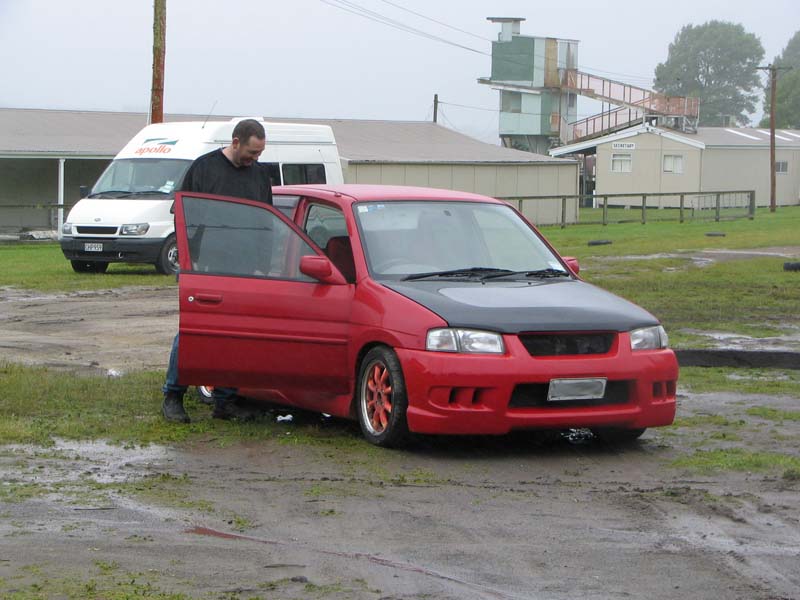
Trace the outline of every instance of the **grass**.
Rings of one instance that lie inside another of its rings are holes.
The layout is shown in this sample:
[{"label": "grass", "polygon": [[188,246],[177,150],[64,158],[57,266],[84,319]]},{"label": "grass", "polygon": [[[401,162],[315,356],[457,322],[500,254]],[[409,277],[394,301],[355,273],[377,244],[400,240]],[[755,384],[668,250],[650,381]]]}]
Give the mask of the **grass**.
[{"label": "grass", "polygon": [[131,265],[119,263],[111,264],[106,274],[94,274],[76,273],[72,269],[69,261],[65,259],[57,243],[34,242],[36,243],[0,244],[0,287],[6,286],[50,292],[59,291],[67,292],[85,290],[107,289],[125,286],[144,286],[167,287],[176,285],[175,277],[158,274],[153,266],[141,264]]},{"label": "grass", "polygon": [[680,385],[688,387],[692,392],[700,393],[722,391],[746,394],[758,394],[788,396],[800,398],[800,371],[796,370],[725,368],[683,367],[680,373]]},{"label": "grass", "polygon": [[290,426],[275,422],[274,414],[266,413],[263,418],[251,422],[223,421],[211,418],[209,407],[199,402],[191,391],[185,398],[185,406],[193,421],[187,425],[166,422],[161,414],[163,371],[134,372],[117,378],[70,374],[46,368],[0,363],[0,378],[4,385],[4,393],[0,395],[0,444],[29,444],[51,447],[56,439],[77,440],[105,439],[112,443],[134,445],[182,443],[197,440],[210,440],[220,448],[242,442],[271,440],[283,445],[298,445],[318,448],[321,453],[340,460],[365,461],[369,463],[380,460],[383,451],[364,440],[354,423],[331,418],[322,424],[316,416],[307,422],[299,419]]},{"label": "grass", "polygon": [[705,473],[710,473],[716,471],[754,471],[758,472],[784,470],[784,473],[800,470],[800,458],[779,453],[765,452],[753,452],[737,448],[704,451],[700,450],[691,455],[682,457],[672,462],[672,466]]},{"label": "grass", "polygon": [[[664,252],[710,249],[742,249],[799,245],[797,232],[800,228],[800,206],[780,207],[774,214],[765,209],[759,209],[754,220],[742,219],[718,222],[693,221],[681,224],[677,222],[637,223],[628,223],[603,226],[598,224],[569,226],[563,229],[558,226],[541,227],[541,231],[562,255],[576,256],[581,259],[590,256],[612,256],[658,254]],[[589,240],[610,240],[613,244],[587,247]],[[708,232],[726,233],[724,237],[707,237]]]}]

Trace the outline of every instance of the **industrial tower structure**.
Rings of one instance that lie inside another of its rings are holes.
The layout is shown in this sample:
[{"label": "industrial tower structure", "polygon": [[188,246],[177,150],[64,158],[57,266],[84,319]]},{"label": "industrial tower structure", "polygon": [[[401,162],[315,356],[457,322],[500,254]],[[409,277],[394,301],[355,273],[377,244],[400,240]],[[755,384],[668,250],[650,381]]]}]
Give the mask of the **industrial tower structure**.
[{"label": "industrial tower structure", "polygon": [[[504,146],[544,154],[554,147],[607,134],[645,121],[681,131],[696,131],[699,109],[699,99],[669,96],[654,91],[583,72],[578,69],[578,40],[524,36],[520,35],[520,24],[525,18],[488,17],[489,21],[502,25],[498,40],[492,43],[492,69],[490,77],[479,78],[478,82],[500,91],[499,133]],[[613,108],[582,120],[577,119],[577,95],[593,98],[609,104]]]}]

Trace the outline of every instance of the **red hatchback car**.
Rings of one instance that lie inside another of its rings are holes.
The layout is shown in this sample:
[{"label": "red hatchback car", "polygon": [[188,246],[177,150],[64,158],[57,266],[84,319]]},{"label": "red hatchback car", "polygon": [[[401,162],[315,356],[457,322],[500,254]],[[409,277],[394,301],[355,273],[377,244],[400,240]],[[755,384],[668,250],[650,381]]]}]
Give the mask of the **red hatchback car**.
[{"label": "red hatchback car", "polygon": [[503,434],[515,429],[589,428],[605,439],[633,440],[648,427],[669,425],[675,417],[678,364],[659,321],[645,310],[579,279],[577,260],[561,258],[532,225],[507,203],[479,195],[438,189],[386,186],[341,185],[275,187],[273,207],[249,200],[184,193],[177,195],[175,213],[180,262],[180,379],[185,384],[239,387],[242,394],[296,407],[359,420],[365,438],[384,447],[401,443],[409,432],[445,434]]}]

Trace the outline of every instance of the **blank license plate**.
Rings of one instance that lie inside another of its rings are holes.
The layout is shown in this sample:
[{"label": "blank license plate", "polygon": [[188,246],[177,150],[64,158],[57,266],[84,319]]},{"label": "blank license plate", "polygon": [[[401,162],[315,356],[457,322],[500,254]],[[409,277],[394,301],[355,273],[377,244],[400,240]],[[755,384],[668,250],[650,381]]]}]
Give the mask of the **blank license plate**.
[{"label": "blank license plate", "polygon": [[550,381],[548,392],[548,401],[559,401],[578,400],[595,399],[602,398],[605,392],[606,382],[606,378],[589,378],[585,379],[554,379]]},{"label": "blank license plate", "polygon": [[84,246],[84,250],[88,252],[102,252],[103,250],[103,244],[101,243],[85,243]]}]

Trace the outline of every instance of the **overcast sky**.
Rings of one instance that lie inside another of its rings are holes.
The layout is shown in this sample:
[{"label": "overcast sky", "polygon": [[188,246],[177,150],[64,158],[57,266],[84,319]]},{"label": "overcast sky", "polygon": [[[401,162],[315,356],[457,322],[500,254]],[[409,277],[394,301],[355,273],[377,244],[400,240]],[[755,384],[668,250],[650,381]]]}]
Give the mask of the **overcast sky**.
[{"label": "overcast sky", "polygon": [[[485,20],[489,16],[525,17],[521,34],[578,39],[580,69],[649,88],[656,65],[666,59],[669,45],[682,26],[717,19],[739,23],[759,37],[765,49],[765,64],[780,52],[800,25],[799,0],[670,0],[666,2],[643,2],[496,0],[167,0],[167,37],[165,91],[165,112],[213,113],[224,115],[422,120],[431,119],[434,92],[443,103],[440,113],[444,126],[496,143],[498,93],[475,81],[490,74],[491,39],[495,39],[500,27]],[[153,0],[0,0],[0,107],[49,108],[146,112],[150,102]],[[449,43],[415,35],[344,10],[346,4],[352,12],[362,7]],[[579,101],[578,110],[582,117],[595,108]]]}]

